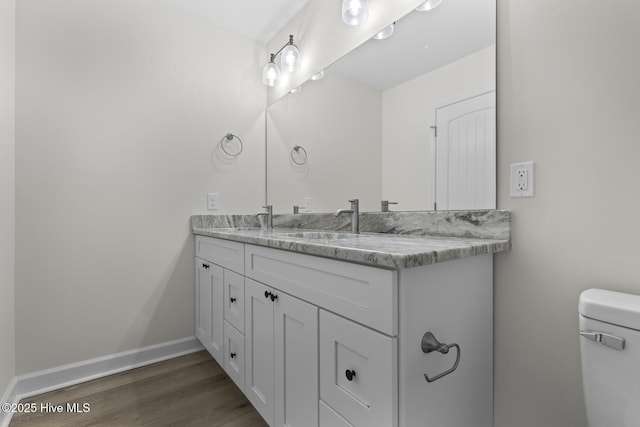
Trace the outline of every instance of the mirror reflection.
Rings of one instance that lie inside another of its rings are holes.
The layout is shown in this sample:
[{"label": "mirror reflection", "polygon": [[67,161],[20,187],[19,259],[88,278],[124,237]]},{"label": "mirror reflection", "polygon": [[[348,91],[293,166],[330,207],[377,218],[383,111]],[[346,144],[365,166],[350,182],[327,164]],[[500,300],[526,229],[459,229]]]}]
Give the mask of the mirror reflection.
[{"label": "mirror reflection", "polygon": [[328,212],[349,206],[348,199],[359,198],[361,211],[379,211],[383,200],[397,203],[390,210],[415,210],[495,208],[495,0],[444,0],[440,6],[430,11],[414,11],[396,21],[391,38],[369,40],[326,69],[322,79],[306,82],[298,92],[289,94],[270,106],[267,111],[267,200],[277,213],[292,212],[294,206],[300,206],[299,211]]}]

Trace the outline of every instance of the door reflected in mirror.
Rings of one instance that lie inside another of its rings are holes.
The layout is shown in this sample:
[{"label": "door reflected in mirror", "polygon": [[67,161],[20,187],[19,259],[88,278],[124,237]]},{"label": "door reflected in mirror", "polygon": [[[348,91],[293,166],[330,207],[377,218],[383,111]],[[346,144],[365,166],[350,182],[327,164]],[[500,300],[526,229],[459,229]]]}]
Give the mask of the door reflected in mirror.
[{"label": "door reflected in mirror", "polygon": [[[269,106],[267,112],[267,199],[277,213],[292,212],[293,206],[311,206],[313,212],[329,212],[348,207],[348,199],[359,198],[362,211],[379,211],[382,199],[397,202],[391,210],[415,210],[495,208],[495,0],[444,0],[438,8],[427,12],[414,11],[397,20],[393,36],[383,40],[369,40],[326,69],[324,79],[306,82],[299,92],[290,94]],[[305,148],[305,162],[295,161],[295,146]]]}]

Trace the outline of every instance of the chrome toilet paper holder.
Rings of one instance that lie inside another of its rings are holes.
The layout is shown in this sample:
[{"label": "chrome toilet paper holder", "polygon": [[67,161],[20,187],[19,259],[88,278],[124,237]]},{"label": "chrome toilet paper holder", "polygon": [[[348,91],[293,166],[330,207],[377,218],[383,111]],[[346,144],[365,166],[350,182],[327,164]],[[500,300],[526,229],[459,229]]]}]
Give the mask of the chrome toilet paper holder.
[{"label": "chrome toilet paper holder", "polygon": [[422,351],[427,354],[436,351],[442,354],[447,354],[451,348],[455,348],[457,353],[455,362],[452,368],[431,377],[426,373],[424,375],[427,382],[431,383],[455,371],[458,367],[461,355],[461,350],[459,345],[455,343],[449,344],[445,344],[438,341],[431,331],[424,333],[421,343]]}]

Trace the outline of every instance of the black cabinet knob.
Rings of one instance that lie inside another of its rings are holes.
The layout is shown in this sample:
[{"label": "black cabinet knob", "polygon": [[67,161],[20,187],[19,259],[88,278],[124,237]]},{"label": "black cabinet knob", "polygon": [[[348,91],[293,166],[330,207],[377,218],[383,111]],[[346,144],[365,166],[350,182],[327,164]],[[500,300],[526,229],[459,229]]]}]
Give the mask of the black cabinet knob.
[{"label": "black cabinet knob", "polygon": [[274,300],[278,299],[278,295],[272,293],[270,296],[271,300],[272,301],[276,301]]},{"label": "black cabinet knob", "polygon": [[231,303],[235,303],[237,299],[235,297],[231,297],[230,300]]},{"label": "black cabinet knob", "polygon": [[265,298],[269,298],[272,294],[270,293],[272,292],[266,291],[264,293]]},{"label": "black cabinet knob", "polygon": [[209,269],[210,266],[204,263],[203,262],[202,267],[205,269]]},{"label": "black cabinet knob", "polygon": [[355,376],[356,376],[356,372],[353,370],[349,370],[348,368],[345,372],[346,377],[348,381],[352,381]]},{"label": "black cabinet knob", "polygon": [[232,359],[236,357],[236,353],[230,353],[230,358],[232,358]]}]

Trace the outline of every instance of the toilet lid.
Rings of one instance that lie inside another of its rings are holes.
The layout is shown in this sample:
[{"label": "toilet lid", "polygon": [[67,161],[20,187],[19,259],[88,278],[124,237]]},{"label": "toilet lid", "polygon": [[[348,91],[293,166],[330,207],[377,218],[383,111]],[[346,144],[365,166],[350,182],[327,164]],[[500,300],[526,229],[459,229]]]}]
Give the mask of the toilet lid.
[{"label": "toilet lid", "polygon": [[578,312],[586,317],[624,327],[640,330],[640,295],[636,295],[623,293],[600,289],[590,289],[585,291],[580,295]]}]

